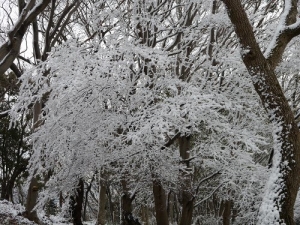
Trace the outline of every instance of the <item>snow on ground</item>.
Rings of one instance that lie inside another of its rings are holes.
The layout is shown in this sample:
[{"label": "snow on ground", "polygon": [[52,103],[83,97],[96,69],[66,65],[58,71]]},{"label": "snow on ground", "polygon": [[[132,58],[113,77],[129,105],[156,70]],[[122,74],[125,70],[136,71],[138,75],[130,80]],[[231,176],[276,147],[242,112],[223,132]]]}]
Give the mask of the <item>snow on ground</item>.
[{"label": "snow on ground", "polygon": [[25,210],[24,207],[19,204],[14,204],[5,200],[1,201],[0,202],[0,224],[3,225],[34,225],[36,224],[26,219],[22,216],[22,214]]},{"label": "snow on ground", "polygon": [[[25,209],[22,205],[18,204],[14,204],[8,201],[4,200],[0,201],[0,224],[3,225],[36,225],[36,223],[30,221],[23,217],[24,211],[25,213]],[[50,218],[48,218],[43,214],[45,213],[39,213],[39,216],[45,225],[71,225],[73,224],[65,221],[67,219],[56,216],[50,216]],[[93,222],[85,222],[82,224],[87,225],[94,225],[96,221],[91,221]]]}]

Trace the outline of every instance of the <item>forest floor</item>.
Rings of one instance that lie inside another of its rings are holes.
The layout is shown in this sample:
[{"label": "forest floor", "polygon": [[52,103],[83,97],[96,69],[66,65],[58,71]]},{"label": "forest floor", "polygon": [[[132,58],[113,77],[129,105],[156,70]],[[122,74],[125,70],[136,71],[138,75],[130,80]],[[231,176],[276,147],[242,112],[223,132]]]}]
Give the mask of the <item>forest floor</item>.
[{"label": "forest floor", "polygon": [[[23,216],[25,209],[22,205],[18,204],[14,204],[8,201],[4,200],[3,200],[1,201],[0,202],[0,224],[3,225],[37,225],[37,224],[31,221],[30,221]],[[72,225],[72,223],[66,222],[64,222],[65,219],[63,218],[51,216],[50,218],[44,216],[40,216],[40,218],[45,225]],[[84,225],[93,225],[96,223],[94,222],[85,222]]]},{"label": "forest floor", "polygon": [[0,220],[1,224],[6,225],[35,225],[35,223],[30,221],[23,216],[22,213],[24,213],[24,207],[19,204],[14,204],[5,200],[1,201],[0,202]]}]

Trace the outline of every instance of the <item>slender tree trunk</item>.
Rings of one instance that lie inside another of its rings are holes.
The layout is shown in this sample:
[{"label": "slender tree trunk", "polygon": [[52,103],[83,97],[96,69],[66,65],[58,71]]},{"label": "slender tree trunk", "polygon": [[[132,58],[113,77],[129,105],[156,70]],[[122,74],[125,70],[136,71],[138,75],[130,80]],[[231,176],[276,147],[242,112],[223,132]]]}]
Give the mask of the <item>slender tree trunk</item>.
[{"label": "slender tree trunk", "polygon": [[[281,58],[285,47],[292,38],[299,33],[299,28],[295,31],[286,29],[279,33],[276,39],[274,46],[267,59],[264,57],[255,38],[252,27],[242,6],[240,0],[222,0],[226,6],[229,17],[234,26],[235,31],[238,37],[242,51],[242,59],[250,74],[256,91],[260,97],[265,108],[274,127],[274,152],[271,177],[267,185],[267,191],[264,197],[260,210],[258,222],[259,225],[276,224],[294,225],[294,216],[293,209],[300,182],[300,133],[292,111],[284,95],[276,76],[274,70]],[[285,5],[285,13],[281,16],[286,16],[285,20],[285,26],[295,23],[297,14],[297,1],[293,0],[289,0],[289,3]]]},{"label": "slender tree trunk", "polygon": [[168,205],[167,210],[169,219],[171,224],[175,223],[176,219],[175,221],[174,214],[174,209],[176,202],[175,204],[174,194],[171,190],[168,195]]},{"label": "slender tree trunk", "polygon": [[132,216],[132,199],[129,194],[130,193],[123,193],[122,200],[121,198],[122,204],[122,219],[121,224],[124,225],[130,225],[130,223],[129,221]]},{"label": "slender tree trunk", "polygon": [[129,191],[127,185],[127,183],[125,179],[123,179],[122,182],[123,194],[121,200],[121,216],[122,214],[121,220],[121,224],[123,225],[127,225],[128,223],[126,218],[130,215],[132,214],[132,200],[133,200],[130,196]]},{"label": "slender tree trunk", "polygon": [[180,225],[190,225],[192,224],[193,206],[193,202],[194,204],[193,198],[189,192],[189,190],[187,191],[183,191],[182,196],[183,200],[182,203],[182,213],[180,223]]},{"label": "slender tree trunk", "polygon": [[25,205],[25,199],[24,194],[22,190],[21,184],[19,184],[17,185],[18,191],[19,194],[18,195],[18,200],[21,205]]},{"label": "slender tree trunk", "polygon": [[153,178],[153,190],[155,206],[156,218],[157,225],[169,225],[168,214],[167,212],[166,197],[165,191],[162,186],[159,180],[160,179],[155,178],[154,180]]},{"label": "slender tree trunk", "polygon": [[63,203],[64,202],[62,192],[60,192],[59,195],[59,208],[62,209]]},{"label": "slender tree trunk", "polygon": [[89,185],[87,186],[85,194],[84,208],[83,211],[83,220],[85,221],[87,220],[86,215],[86,211],[88,203],[88,197],[89,193],[91,190],[92,185],[95,178],[95,175],[97,174],[94,174],[91,180]]},{"label": "slender tree trunk", "polygon": [[37,215],[37,214],[36,210],[33,210],[36,204],[38,196],[38,191],[40,187],[40,183],[39,185],[38,180],[35,176],[31,180],[30,185],[28,191],[26,205],[26,218],[27,218],[32,221],[33,221],[38,224],[40,224],[40,221]]},{"label": "slender tree trunk", "polygon": [[149,207],[143,206],[141,208],[141,218],[143,225],[149,225],[149,218],[148,213],[149,215],[148,208]]},{"label": "slender tree trunk", "polygon": [[9,200],[7,199],[6,199],[7,181],[5,178],[2,178],[1,187],[1,199],[4,199]]},{"label": "slender tree trunk", "polygon": [[135,194],[130,194],[127,184],[126,178],[125,177],[122,181],[123,195],[121,201],[121,209],[122,213],[121,224],[124,225],[140,225],[138,219],[134,218],[133,214],[132,213],[132,201],[134,200],[135,196]]},{"label": "slender tree trunk", "polygon": [[82,209],[84,197],[84,183],[83,179],[80,179],[76,191],[75,195],[74,195],[70,197],[71,203],[71,211],[73,223],[73,225],[83,225],[82,220]]},{"label": "slender tree trunk", "polygon": [[103,172],[100,172],[100,176],[99,193],[99,200],[98,207],[99,205],[97,220],[97,224],[100,225],[105,225],[106,223],[106,210],[105,208],[107,200],[106,192],[107,192],[105,181],[105,178]]},{"label": "slender tree trunk", "polygon": [[230,200],[225,200],[221,202],[222,206],[222,210],[223,208],[222,213],[223,225],[230,225],[231,223],[231,215],[232,201]]},{"label": "slender tree trunk", "polygon": [[[28,190],[27,197],[26,210],[27,214],[26,218],[39,224],[40,224],[40,222],[38,218],[36,210],[33,210],[37,202],[38,196],[38,192],[40,188],[41,185],[39,183],[37,177],[36,178],[34,173],[32,179],[31,177],[30,185]],[[33,111],[33,129],[34,131],[40,126],[39,115],[40,117],[42,107],[41,102],[37,102],[34,104]]]},{"label": "slender tree trunk", "polygon": [[179,145],[180,155],[185,165],[182,172],[181,173],[181,200],[182,210],[180,222],[180,225],[191,225],[194,205],[194,197],[192,193],[192,182],[191,169],[189,164],[189,160],[190,154],[189,155],[190,147],[190,137],[189,137],[184,136],[179,138]]},{"label": "slender tree trunk", "polygon": [[13,190],[16,178],[16,177],[12,178],[11,178],[8,183],[7,188],[5,195],[5,199],[7,199],[9,201],[13,202]]},{"label": "slender tree trunk", "polygon": [[110,221],[113,225],[115,222],[115,204],[112,200],[112,198],[110,188],[108,184],[107,183],[106,188],[107,197],[109,208],[110,217]]},{"label": "slender tree trunk", "polygon": [[9,201],[13,202],[13,191],[15,184],[16,181],[20,174],[25,171],[26,168],[27,167],[20,164],[16,165],[12,174],[9,178],[9,176],[5,176],[6,179],[2,179],[1,190],[1,199],[5,199]]}]

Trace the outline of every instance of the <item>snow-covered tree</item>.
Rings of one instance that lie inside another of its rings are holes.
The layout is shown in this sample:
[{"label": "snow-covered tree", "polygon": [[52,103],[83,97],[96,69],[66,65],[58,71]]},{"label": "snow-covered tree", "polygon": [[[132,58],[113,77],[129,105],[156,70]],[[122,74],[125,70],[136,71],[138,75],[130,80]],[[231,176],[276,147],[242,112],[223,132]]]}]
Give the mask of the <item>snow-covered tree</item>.
[{"label": "snow-covered tree", "polygon": [[[237,43],[228,41],[232,33],[229,22],[218,2],[180,1],[130,1],[106,1],[95,3],[85,24],[94,29],[96,34],[87,39],[70,40],[54,49],[45,61],[22,76],[22,88],[19,101],[14,107],[20,111],[27,110],[29,105],[46,97],[45,107],[40,117],[42,124],[31,137],[34,150],[30,168],[31,173],[43,175],[50,171],[52,175],[47,183],[47,187],[41,195],[42,202],[49,198],[58,196],[58,192],[69,193],[77,184],[79,179],[104,169],[108,175],[123,184],[123,196],[128,195],[128,204],[132,204],[133,199],[141,194],[147,196],[150,192],[145,190],[152,186],[156,212],[157,224],[167,224],[166,191],[173,190],[179,200],[182,218],[178,222],[190,225],[194,206],[199,207],[211,196],[218,194],[219,201],[239,201],[234,203],[241,213],[245,213],[249,204],[257,210],[260,200],[251,193],[246,194],[240,190],[249,190],[254,183],[263,187],[261,181],[266,173],[258,174],[266,169],[254,162],[255,154],[260,154],[267,149],[267,140],[269,129],[264,114],[240,59]],[[218,175],[209,189],[202,180],[212,173]],[[241,197],[252,199],[246,206]],[[254,220],[255,215],[250,213],[247,221]],[[123,219],[124,224],[128,218]]]},{"label": "snow-covered tree", "polygon": [[298,0],[287,0],[283,1],[282,12],[271,42],[263,55],[263,53],[254,36],[253,28],[241,3],[239,0],[230,1],[224,0],[223,1],[227,9],[228,15],[235,27],[235,31],[242,49],[242,59],[251,77],[255,89],[259,95],[273,125],[274,149],[272,172],[267,187],[267,191],[260,209],[259,220],[259,224],[294,224],[294,217],[293,210],[300,182],[299,176],[300,164],[300,134],[293,110],[290,106],[282,90],[276,75],[275,69],[281,60],[285,49],[289,43],[295,36],[299,35],[300,28],[298,18]]},{"label": "snow-covered tree", "polygon": [[[21,114],[33,114],[33,134],[28,139],[34,148],[28,169],[31,177],[27,208],[34,220],[38,217],[33,209],[38,193],[40,197],[39,207],[59,198],[61,207],[64,198],[66,211],[71,211],[75,224],[81,224],[81,208],[83,203],[84,212],[98,211],[97,224],[105,224],[109,218],[111,223],[138,224],[137,217],[144,223],[189,225],[200,221],[204,224],[272,224],[279,223],[293,224],[293,206],[299,186],[297,173],[299,169],[298,137],[299,107],[298,84],[298,36],[297,1],[233,0],[172,0],[168,1],[124,0],[53,1],[49,5],[44,1],[18,1],[20,18],[11,29],[0,50],[0,74],[10,68],[20,79],[21,90],[10,114],[12,118],[11,124],[19,120]],[[33,39],[33,58],[29,59],[19,54],[20,41],[29,38]],[[17,56],[29,65],[24,74],[19,63],[12,64]],[[31,23],[33,28],[28,37],[24,36]],[[88,208],[87,203],[95,204],[99,198],[99,205]],[[29,12],[22,10],[22,6],[33,8]],[[267,186],[268,167],[272,167]],[[265,185],[267,192],[265,197],[263,189]],[[0,117],[8,116],[6,111]]]}]

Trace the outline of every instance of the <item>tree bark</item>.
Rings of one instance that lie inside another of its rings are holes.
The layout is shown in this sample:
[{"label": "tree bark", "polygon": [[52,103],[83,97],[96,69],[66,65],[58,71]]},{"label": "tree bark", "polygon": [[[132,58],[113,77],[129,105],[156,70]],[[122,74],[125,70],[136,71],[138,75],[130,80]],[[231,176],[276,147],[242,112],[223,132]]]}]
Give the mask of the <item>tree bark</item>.
[{"label": "tree bark", "polygon": [[[36,176],[35,178],[35,173],[31,179],[30,184],[27,195],[27,203],[25,208],[26,208],[27,215],[26,218],[39,224],[40,222],[38,218],[36,210],[33,210],[37,202],[38,196],[38,192],[40,188],[41,185],[38,182],[38,180]],[[33,130],[36,130],[39,126],[40,125],[39,116],[41,114],[41,110],[42,106],[40,102],[36,102],[34,105],[33,110]]]},{"label": "tree bark", "polygon": [[149,214],[148,210],[149,211],[147,206],[142,206],[141,209],[141,220],[143,224],[144,225],[149,225]]},{"label": "tree bark", "polygon": [[97,224],[100,225],[105,225],[106,223],[106,211],[105,207],[107,200],[106,191],[107,193],[106,185],[104,180],[105,178],[103,176],[103,172],[101,172],[100,175],[99,193],[99,206],[97,220]]},{"label": "tree bark", "polygon": [[36,222],[34,223],[40,224],[40,221],[37,215],[37,214],[36,210],[33,210],[36,204],[38,196],[38,191],[40,187],[40,183],[39,185],[38,180],[35,176],[31,180],[30,185],[28,191],[26,205],[26,218],[30,220]]},{"label": "tree bark", "polygon": [[[294,224],[294,219],[293,208],[300,182],[300,134],[299,129],[295,121],[293,113],[283,93],[274,71],[275,66],[278,62],[274,59],[270,61],[264,57],[255,38],[252,27],[249,21],[245,11],[242,6],[240,0],[222,0],[226,6],[229,17],[234,26],[235,31],[242,49],[242,59],[252,79],[253,84],[256,91],[260,97],[265,108],[274,127],[274,152],[272,172],[271,177],[268,183],[268,187],[260,211],[258,221],[258,225],[271,224],[284,224],[289,225]],[[269,59],[281,57],[284,49],[275,46],[270,54]],[[286,21],[294,22],[289,18],[293,17],[294,10],[289,11]],[[294,0],[290,0],[291,7],[294,7]],[[283,40],[285,44],[289,40]],[[277,55],[277,57],[274,56],[274,51]],[[276,43],[282,43],[277,40]]]},{"label": "tree bark", "polygon": [[71,196],[70,198],[72,219],[73,221],[73,225],[83,225],[82,220],[82,210],[84,195],[84,183],[83,179],[80,179],[76,191],[75,195]]},{"label": "tree bark", "polygon": [[230,200],[225,200],[221,202],[222,207],[223,211],[222,213],[223,225],[230,225],[231,223],[231,213],[232,201]]},{"label": "tree bark", "polygon": [[175,223],[176,219],[175,221],[174,214],[174,208],[176,203],[175,202],[175,196],[173,195],[175,195],[171,190],[168,195],[168,201],[167,210],[169,219],[171,224]]},{"label": "tree bark", "polygon": [[[9,41],[3,44],[0,48],[0,73],[7,70],[7,66],[10,65],[19,53],[19,49],[24,35],[29,25],[32,23],[33,27],[33,47],[34,53],[36,60],[40,60],[44,61],[48,58],[48,53],[51,49],[50,42],[53,38],[57,38],[57,36],[49,37],[50,28],[52,27],[53,23],[53,14],[55,10],[55,0],[52,0],[51,11],[49,20],[47,28],[47,34],[45,38],[45,50],[42,56],[39,47],[39,41],[38,28],[36,20],[37,15],[43,11],[47,6],[51,0],[44,0],[39,3],[34,8],[28,16],[24,19],[23,23],[18,22],[12,31],[8,32],[14,42]],[[39,118],[41,114],[42,110],[42,100],[41,100],[34,103],[33,110],[33,132],[40,126],[42,121]],[[32,196],[32,199],[29,200],[30,204],[26,206],[26,210],[29,214],[28,213],[28,219],[36,216],[36,212],[32,210],[35,205],[37,201],[38,194],[38,190],[33,194],[30,188],[27,196]],[[70,6],[66,6],[66,10],[64,10],[59,19],[60,23],[67,15],[74,6],[79,4],[82,1],[74,1]],[[31,0],[26,7],[23,7],[23,11],[27,9],[30,3],[32,6],[35,2],[35,0]],[[64,22],[68,22],[70,18],[68,17]],[[56,24],[57,30],[60,24]],[[46,76],[48,72],[44,72],[44,76]],[[32,179],[30,183],[34,182]],[[24,1],[19,1],[20,3]],[[32,217],[30,214],[33,214]]]},{"label": "tree bark", "polygon": [[94,174],[89,184],[89,186],[88,184],[86,190],[85,194],[85,198],[83,210],[83,220],[86,221],[87,221],[86,215],[86,211],[88,203],[88,197],[92,187],[93,182],[95,178],[95,175],[97,174]]},{"label": "tree bark", "polygon": [[125,177],[122,181],[123,195],[122,194],[121,205],[122,214],[121,223],[123,225],[140,225],[138,219],[134,218],[133,214],[132,213],[132,201],[134,200],[135,196],[135,194],[131,194],[129,191],[127,184],[126,178]]},{"label": "tree bark", "polygon": [[185,165],[183,168],[183,171],[181,171],[181,200],[182,210],[180,222],[180,225],[191,225],[194,205],[194,197],[192,193],[192,184],[191,169],[189,164],[189,160],[190,154],[189,155],[190,147],[190,137],[182,136],[183,137],[179,137],[179,145],[180,155]]},{"label": "tree bark", "polygon": [[47,6],[50,2],[50,0],[44,0],[39,3],[34,8],[34,0],[30,0],[26,5],[27,6],[22,6],[22,12],[20,15],[18,20],[12,29],[8,33],[9,40],[0,46],[0,74],[4,74],[8,68],[12,65],[14,60],[15,60],[19,53],[21,44],[24,36],[29,26],[34,20]]},{"label": "tree bark", "polygon": [[169,225],[168,214],[167,212],[166,197],[165,191],[162,186],[158,178],[154,178],[156,179],[153,179],[153,190],[155,206],[156,218],[157,225]]}]

